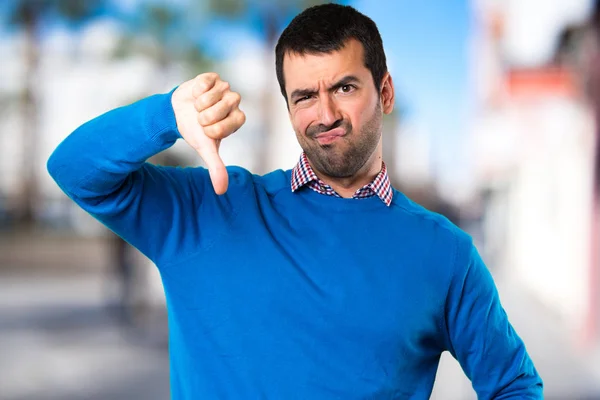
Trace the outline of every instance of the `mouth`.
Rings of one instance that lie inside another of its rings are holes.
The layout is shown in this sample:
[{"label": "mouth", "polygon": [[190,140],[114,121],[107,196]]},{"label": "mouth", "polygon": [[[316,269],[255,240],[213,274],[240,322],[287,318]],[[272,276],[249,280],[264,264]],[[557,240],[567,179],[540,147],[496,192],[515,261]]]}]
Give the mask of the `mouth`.
[{"label": "mouth", "polygon": [[341,127],[337,127],[328,131],[320,133],[314,137],[320,145],[327,145],[332,143],[342,137],[346,134],[345,130]]}]

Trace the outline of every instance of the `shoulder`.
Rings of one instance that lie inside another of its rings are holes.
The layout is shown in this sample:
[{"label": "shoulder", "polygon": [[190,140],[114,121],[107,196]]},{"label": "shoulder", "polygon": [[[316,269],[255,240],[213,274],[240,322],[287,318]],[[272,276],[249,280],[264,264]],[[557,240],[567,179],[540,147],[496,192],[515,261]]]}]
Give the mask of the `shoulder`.
[{"label": "shoulder", "polygon": [[447,218],[440,214],[427,209],[409,198],[400,191],[394,190],[394,198],[391,207],[400,220],[398,223],[402,225],[405,229],[413,233],[417,239],[423,242],[428,243],[436,250],[444,250],[452,254],[456,257],[468,256],[472,250],[473,244],[471,236],[456,225]]},{"label": "shoulder", "polygon": [[[213,198],[216,202],[222,197],[217,195],[214,191],[212,183],[208,169],[202,166],[165,166],[146,163],[142,168],[143,179],[164,183],[161,187],[162,195],[167,197],[169,193],[178,193],[184,196],[192,199],[199,204],[201,202],[205,204]],[[245,197],[245,194],[251,191],[254,184],[253,175],[247,169],[236,166],[227,167],[229,182],[227,190],[227,198],[232,199]]]},{"label": "shoulder", "polygon": [[238,166],[228,166],[227,169],[229,177],[230,185],[242,187],[253,186],[258,189],[263,189],[269,192],[276,192],[282,189],[290,186],[289,181],[289,171],[277,170],[271,172],[263,175],[254,174],[245,168]]},{"label": "shoulder", "polygon": [[[228,166],[226,168],[228,173],[229,183],[228,191],[230,189],[236,190],[253,184],[252,173],[243,167],[237,166]],[[191,179],[194,183],[202,185],[204,184],[211,185],[210,176],[208,169],[202,166],[194,167],[175,168],[181,170],[181,174]]]},{"label": "shoulder", "polygon": [[279,169],[264,175],[254,175],[253,178],[255,184],[257,188],[264,191],[268,194],[272,196],[285,189],[290,190],[291,186],[291,171],[286,169],[286,171]]},{"label": "shoulder", "polygon": [[[254,174],[247,169],[239,166],[227,166],[229,180],[229,184],[227,192],[230,199],[238,198],[246,198],[249,196],[256,196],[258,192],[272,196],[284,189],[290,189],[290,171],[276,170],[264,175]],[[203,167],[196,167],[192,168],[188,168],[188,175],[197,186],[207,185],[212,186],[208,170]]]}]

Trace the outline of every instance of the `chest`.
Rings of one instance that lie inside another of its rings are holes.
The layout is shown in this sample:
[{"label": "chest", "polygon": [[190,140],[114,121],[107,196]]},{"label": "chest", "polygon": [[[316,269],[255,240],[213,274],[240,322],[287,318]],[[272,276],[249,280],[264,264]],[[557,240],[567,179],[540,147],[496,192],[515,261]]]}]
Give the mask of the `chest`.
[{"label": "chest", "polygon": [[399,235],[393,240],[369,223],[348,224],[340,219],[352,217],[339,215],[335,218],[319,220],[307,217],[301,219],[273,218],[251,225],[238,220],[220,239],[183,263],[171,266],[163,278],[172,306],[193,311],[198,323],[210,330],[215,326],[232,336],[237,331],[270,335],[278,342],[310,343],[315,340],[342,347],[340,353],[368,344],[367,353],[380,353],[392,358],[397,353],[418,352],[437,335],[445,296],[443,285],[429,264],[428,252],[424,251],[408,236]]}]

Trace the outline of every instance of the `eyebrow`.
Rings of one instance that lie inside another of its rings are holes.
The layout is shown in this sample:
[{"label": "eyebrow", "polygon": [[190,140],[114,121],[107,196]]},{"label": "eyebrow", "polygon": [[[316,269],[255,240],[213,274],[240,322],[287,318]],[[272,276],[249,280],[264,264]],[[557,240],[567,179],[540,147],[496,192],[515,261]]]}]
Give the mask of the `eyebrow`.
[{"label": "eyebrow", "polygon": [[[329,91],[334,91],[343,86],[353,83],[359,83],[360,81],[355,75],[349,75],[342,78],[327,89]],[[297,89],[292,92],[290,99],[293,100],[297,98],[315,95],[319,91],[314,89]]]}]

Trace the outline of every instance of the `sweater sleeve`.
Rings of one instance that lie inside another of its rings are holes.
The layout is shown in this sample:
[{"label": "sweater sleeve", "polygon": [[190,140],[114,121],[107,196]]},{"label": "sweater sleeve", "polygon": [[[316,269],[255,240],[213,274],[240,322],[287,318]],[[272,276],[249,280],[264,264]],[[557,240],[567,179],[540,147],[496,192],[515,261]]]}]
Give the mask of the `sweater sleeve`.
[{"label": "sweater sleeve", "polygon": [[474,246],[470,242],[467,251],[462,251],[467,257],[458,254],[456,258],[457,263],[454,278],[451,285],[446,306],[446,319],[449,351],[459,362],[464,372],[470,379],[479,399],[542,399],[543,384],[527,352],[523,342],[512,327],[500,302],[496,286],[491,275]]},{"label": "sweater sleeve", "polygon": [[145,98],[130,105],[112,110],[82,125],[72,133],[54,150],[47,163],[48,172],[65,193],[82,208],[158,264],[159,257],[166,257],[177,250],[196,228],[195,213],[210,182],[206,169],[159,167],[145,162],[148,158],[172,146],[180,136],[171,104],[172,92]]}]

